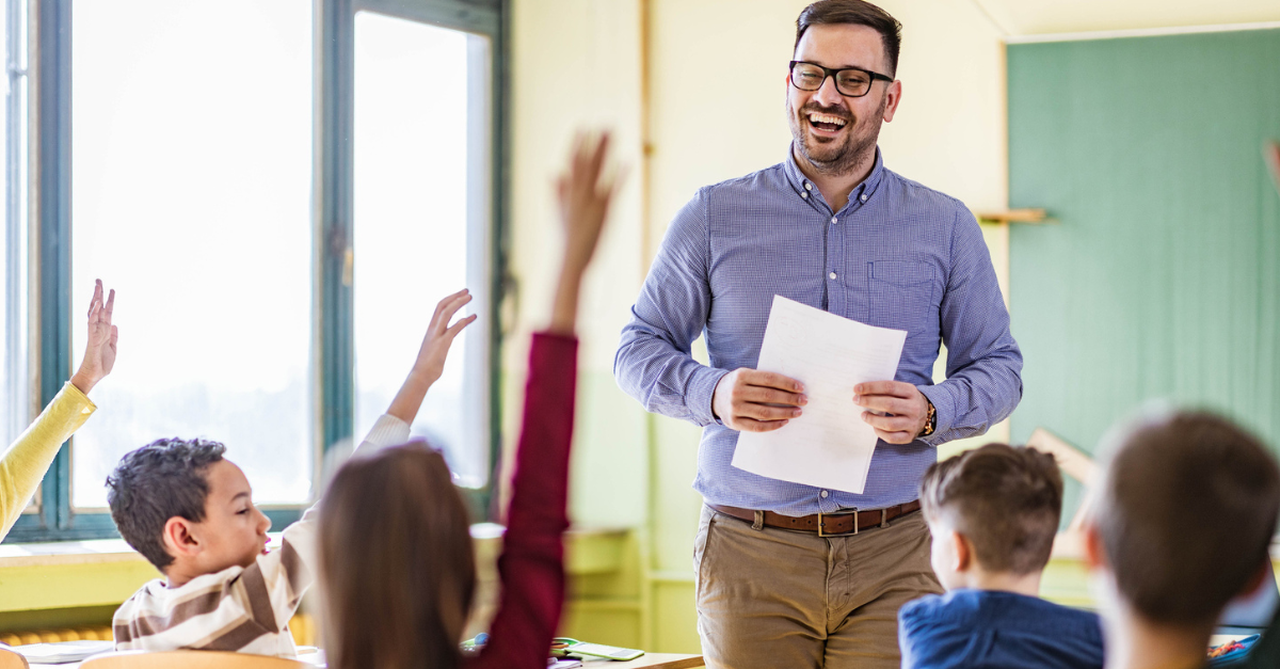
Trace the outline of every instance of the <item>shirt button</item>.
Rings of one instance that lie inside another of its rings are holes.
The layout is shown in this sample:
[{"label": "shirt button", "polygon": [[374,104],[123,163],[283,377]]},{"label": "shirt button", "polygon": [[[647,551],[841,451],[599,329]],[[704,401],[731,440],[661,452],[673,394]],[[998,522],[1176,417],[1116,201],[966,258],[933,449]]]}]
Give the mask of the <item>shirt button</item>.
[{"label": "shirt button", "polygon": [[802,192],[801,194],[802,198],[807,198],[808,196],[808,192]]},{"label": "shirt button", "polygon": [[860,198],[862,200],[861,201],[865,202],[868,198],[867,194],[863,193]]},{"label": "shirt button", "polygon": [[829,274],[829,278],[833,280],[837,278],[837,274],[834,272],[830,272]]},{"label": "shirt button", "polygon": [[838,219],[837,217],[833,217],[831,220],[831,223],[834,224],[838,224]]},{"label": "shirt button", "polygon": [[812,184],[808,182],[805,183],[805,188],[807,191],[812,190]]},{"label": "shirt button", "polygon": [[819,493],[822,498],[826,498],[829,496],[829,492],[827,490],[823,490]]}]

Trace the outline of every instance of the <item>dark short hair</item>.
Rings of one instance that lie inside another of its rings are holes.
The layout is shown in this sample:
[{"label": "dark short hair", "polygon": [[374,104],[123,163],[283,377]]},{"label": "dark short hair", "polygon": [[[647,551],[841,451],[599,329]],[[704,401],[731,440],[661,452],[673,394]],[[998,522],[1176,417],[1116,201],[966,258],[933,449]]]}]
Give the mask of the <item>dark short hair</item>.
[{"label": "dark short hair", "polygon": [[887,74],[895,77],[900,50],[902,25],[891,15],[879,7],[863,0],[820,0],[807,6],[797,18],[797,30],[794,48],[798,48],[799,43],[809,27],[815,25],[850,24],[867,26],[874,29],[880,34],[890,70]]},{"label": "dark short hair", "polygon": [[1030,448],[1017,448],[1001,443],[992,443],[936,463],[928,469],[921,483],[920,497],[927,519],[945,518],[973,544],[977,561],[983,569],[1022,575],[1042,570],[1048,562],[1061,515],[1063,480],[1053,456]]},{"label": "dark short hair", "polygon": [[223,459],[225,446],[218,442],[198,438],[190,440],[169,438],[158,440],[125,454],[106,482],[108,489],[107,497],[112,518],[125,541],[163,572],[174,560],[166,550],[163,541],[164,526],[171,517],[181,517],[193,522],[202,522],[205,514],[205,503],[209,490],[205,474],[208,466]]},{"label": "dark short hair", "polygon": [[1162,624],[1201,624],[1215,620],[1229,600],[1241,592],[1268,560],[1268,550],[1280,510],[1280,468],[1258,439],[1220,416],[1205,412],[1147,412],[1119,427],[1110,437],[1106,463],[1091,514],[1119,593],[1144,618]]}]

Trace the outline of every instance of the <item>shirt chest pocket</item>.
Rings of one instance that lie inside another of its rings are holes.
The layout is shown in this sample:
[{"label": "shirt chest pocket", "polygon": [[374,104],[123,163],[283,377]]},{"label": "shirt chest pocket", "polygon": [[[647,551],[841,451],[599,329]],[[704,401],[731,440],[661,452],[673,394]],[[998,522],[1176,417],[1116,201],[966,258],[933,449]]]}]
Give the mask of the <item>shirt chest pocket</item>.
[{"label": "shirt chest pocket", "polygon": [[930,321],[930,314],[938,310],[935,303],[936,273],[934,266],[928,263],[912,261],[877,261],[868,263],[870,294],[870,321],[872,325],[915,332],[922,330]]}]

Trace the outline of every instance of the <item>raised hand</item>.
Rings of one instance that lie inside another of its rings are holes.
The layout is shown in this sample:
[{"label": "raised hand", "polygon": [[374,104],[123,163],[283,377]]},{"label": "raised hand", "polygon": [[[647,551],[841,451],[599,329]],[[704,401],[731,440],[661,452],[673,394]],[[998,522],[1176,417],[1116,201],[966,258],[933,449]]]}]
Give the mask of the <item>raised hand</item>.
[{"label": "raised hand", "polygon": [[622,179],[616,174],[607,177],[603,174],[610,138],[609,132],[605,132],[593,137],[579,132],[575,139],[568,167],[556,183],[564,235],[564,249],[563,262],[556,293],[550,329],[557,332],[572,332],[575,326],[578,295],[582,276],[595,251],[611,201]]},{"label": "raised hand", "polygon": [[565,246],[564,263],[567,268],[585,268],[592,256],[603,227],[609,205],[619,183],[618,175],[603,176],[603,170],[611,138],[607,131],[597,136],[589,136],[580,132],[575,138],[568,169],[558,178],[557,189],[562,221],[565,233]]},{"label": "raised hand", "polygon": [[429,388],[441,376],[451,344],[458,334],[477,318],[474,314],[450,323],[456,312],[471,301],[472,297],[466,288],[442,299],[437,305],[411,371],[386,412],[412,425]]},{"label": "raised hand", "polygon": [[104,305],[103,298],[104,288],[101,280],[96,280],[94,293],[88,313],[87,341],[85,353],[78,371],[73,375],[71,382],[86,395],[98,382],[112,371],[117,353],[118,329],[112,322],[115,295],[115,291],[111,290]]},{"label": "raised hand", "polygon": [[450,346],[459,332],[475,320],[477,316],[473,314],[460,319],[452,324],[449,323],[458,310],[473,300],[468,289],[463,289],[442,299],[437,305],[414,364],[413,371],[429,384],[433,383],[441,376]]}]

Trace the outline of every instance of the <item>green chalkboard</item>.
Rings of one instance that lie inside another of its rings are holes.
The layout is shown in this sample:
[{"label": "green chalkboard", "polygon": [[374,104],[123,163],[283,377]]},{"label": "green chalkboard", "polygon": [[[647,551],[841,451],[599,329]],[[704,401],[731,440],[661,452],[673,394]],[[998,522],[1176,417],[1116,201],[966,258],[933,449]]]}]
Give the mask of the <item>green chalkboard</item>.
[{"label": "green chalkboard", "polygon": [[[1012,329],[1025,355],[1024,397],[1011,422],[1014,441],[1023,441],[1040,425],[1090,452],[1111,424],[1153,398],[1211,408],[1235,417],[1280,450],[1280,201],[1261,156],[1264,138],[1280,138],[1280,29],[1236,32],[1018,45],[1008,46],[1010,206],[1046,208],[1056,224],[1014,227],[1010,236]],[[1073,488],[1068,495],[1068,518],[1079,490]]]}]

